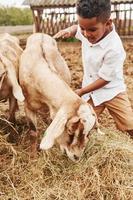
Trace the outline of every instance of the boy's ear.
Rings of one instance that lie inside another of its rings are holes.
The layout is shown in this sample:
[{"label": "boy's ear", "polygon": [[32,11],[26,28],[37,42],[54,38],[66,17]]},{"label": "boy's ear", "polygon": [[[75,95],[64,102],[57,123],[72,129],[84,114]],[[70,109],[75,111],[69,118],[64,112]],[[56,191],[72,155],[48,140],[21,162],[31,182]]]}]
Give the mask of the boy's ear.
[{"label": "boy's ear", "polygon": [[107,27],[108,26],[112,25],[112,19],[111,18],[107,20],[109,21],[106,22]]}]

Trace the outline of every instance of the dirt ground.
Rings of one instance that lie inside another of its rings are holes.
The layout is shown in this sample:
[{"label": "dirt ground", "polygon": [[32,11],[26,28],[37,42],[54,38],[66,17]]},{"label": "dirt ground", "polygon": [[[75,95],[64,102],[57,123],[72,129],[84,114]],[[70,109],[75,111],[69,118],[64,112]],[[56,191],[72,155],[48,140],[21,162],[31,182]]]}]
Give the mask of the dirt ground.
[{"label": "dirt ground", "polygon": [[25,34],[26,33],[30,33],[30,35],[33,31],[33,25],[19,25],[15,26],[0,26],[0,33],[4,33],[5,31],[5,33],[14,34],[21,34],[22,36],[23,32]]}]

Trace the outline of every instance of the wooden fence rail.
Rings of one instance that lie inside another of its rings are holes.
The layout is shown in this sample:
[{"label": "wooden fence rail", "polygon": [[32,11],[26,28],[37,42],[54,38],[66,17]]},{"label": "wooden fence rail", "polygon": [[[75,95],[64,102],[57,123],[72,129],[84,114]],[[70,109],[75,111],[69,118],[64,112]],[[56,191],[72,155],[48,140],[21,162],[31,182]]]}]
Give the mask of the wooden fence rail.
[{"label": "wooden fence rail", "polygon": [[[53,35],[59,31],[60,30],[72,25],[73,24],[77,23],[76,12],[75,7],[68,7],[52,8],[32,7],[31,7],[33,14],[35,25],[35,31],[38,32],[42,32],[47,33],[51,35]],[[116,3],[112,4],[111,10],[111,15],[112,17],[118,33],[123,36],[132,35],[133,35],[133,4],[132,2],[130,3]]]}]

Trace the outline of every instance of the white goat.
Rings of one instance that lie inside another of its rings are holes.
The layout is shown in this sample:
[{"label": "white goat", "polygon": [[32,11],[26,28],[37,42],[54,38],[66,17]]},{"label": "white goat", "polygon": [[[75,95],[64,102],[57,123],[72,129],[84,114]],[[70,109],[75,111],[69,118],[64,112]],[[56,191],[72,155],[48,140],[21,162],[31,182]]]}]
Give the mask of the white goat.
[{"label": "white goat", "polygon": [[[56,140],[59,144],[61,149],[67,153],[68,157],[72,160],[77,161],[81,156],[85,148],[86,143],[88,140],[88,136],[90,131],[93,127],[96,121],[95,113],[93,112],[92,108],[75,93],[72,90],[67,83],[70,82],[70,74],[66,64],[64,60],[61,56],[58,50],[56,45],[56,41],[51,37],[45,34],[37,33],[32,35],[28,38],[26,48],[23,52],[21,57],[20,68],[20,83],[22,87],[25,97],[25,108],[26,114],[30,121],[30,134],[35,137],[37,137],[36,125],[36,112],[40,109],[46,104],[47,104],[50,110],[50,115],[53,120],[49,127],[48,127],[42,140],[40,146],[41,149],[48,149],[52,147]],[[32,145],[32,150],[35,150],[36,140],[34,137],[34,141]]]},{"label": "white goat", "polygon": [[8,98],[9,100],[9,113],[8,120],[13,122],[15,119],[15,111],[16,111],[18,106],[17,104],[17,100],[22,101],[24,100],[24,96],[23,96],[21,88],[18,82],[18,78],[19,62],[19,58],[22,52],[22,50],[20,46],[19,45],[19,41],[17,38],[17,37],[12,36],[7,33],[3,33],[5,34],[0,34],[0,100],[4,100],[5,102]]}]

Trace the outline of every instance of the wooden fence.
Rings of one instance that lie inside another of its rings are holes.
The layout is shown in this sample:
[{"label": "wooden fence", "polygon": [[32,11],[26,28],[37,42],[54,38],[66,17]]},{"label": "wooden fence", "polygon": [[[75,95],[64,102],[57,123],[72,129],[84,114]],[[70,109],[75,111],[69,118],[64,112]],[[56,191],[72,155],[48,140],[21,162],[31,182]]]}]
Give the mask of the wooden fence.
[{"label": "wooden fence", "polygon": [[[60,30],[72,25],[73,24],[77,23],[76,12],[75,7],[68,7],[52,8],[32,7],[31,7],[33,14],[35,25],[35,31],[38,32],[42,32],[47,33],[51,35],[53,35],[56,33]],[[133,4],[132,2],[130,3],[120,3],[122,4],[116,3],[112,4],[111,11],[112,9],[112,14],[111,14],[116,27],[118,33],[123,36],[132,35],[133,35]]]},{"label": "wooden fence", "polygon": [[114,3],[112,6],[112,17],[113,19],[117,30],[120,35],[133,35],[133,3],[125,3],[121,4],[117,3]]}]

